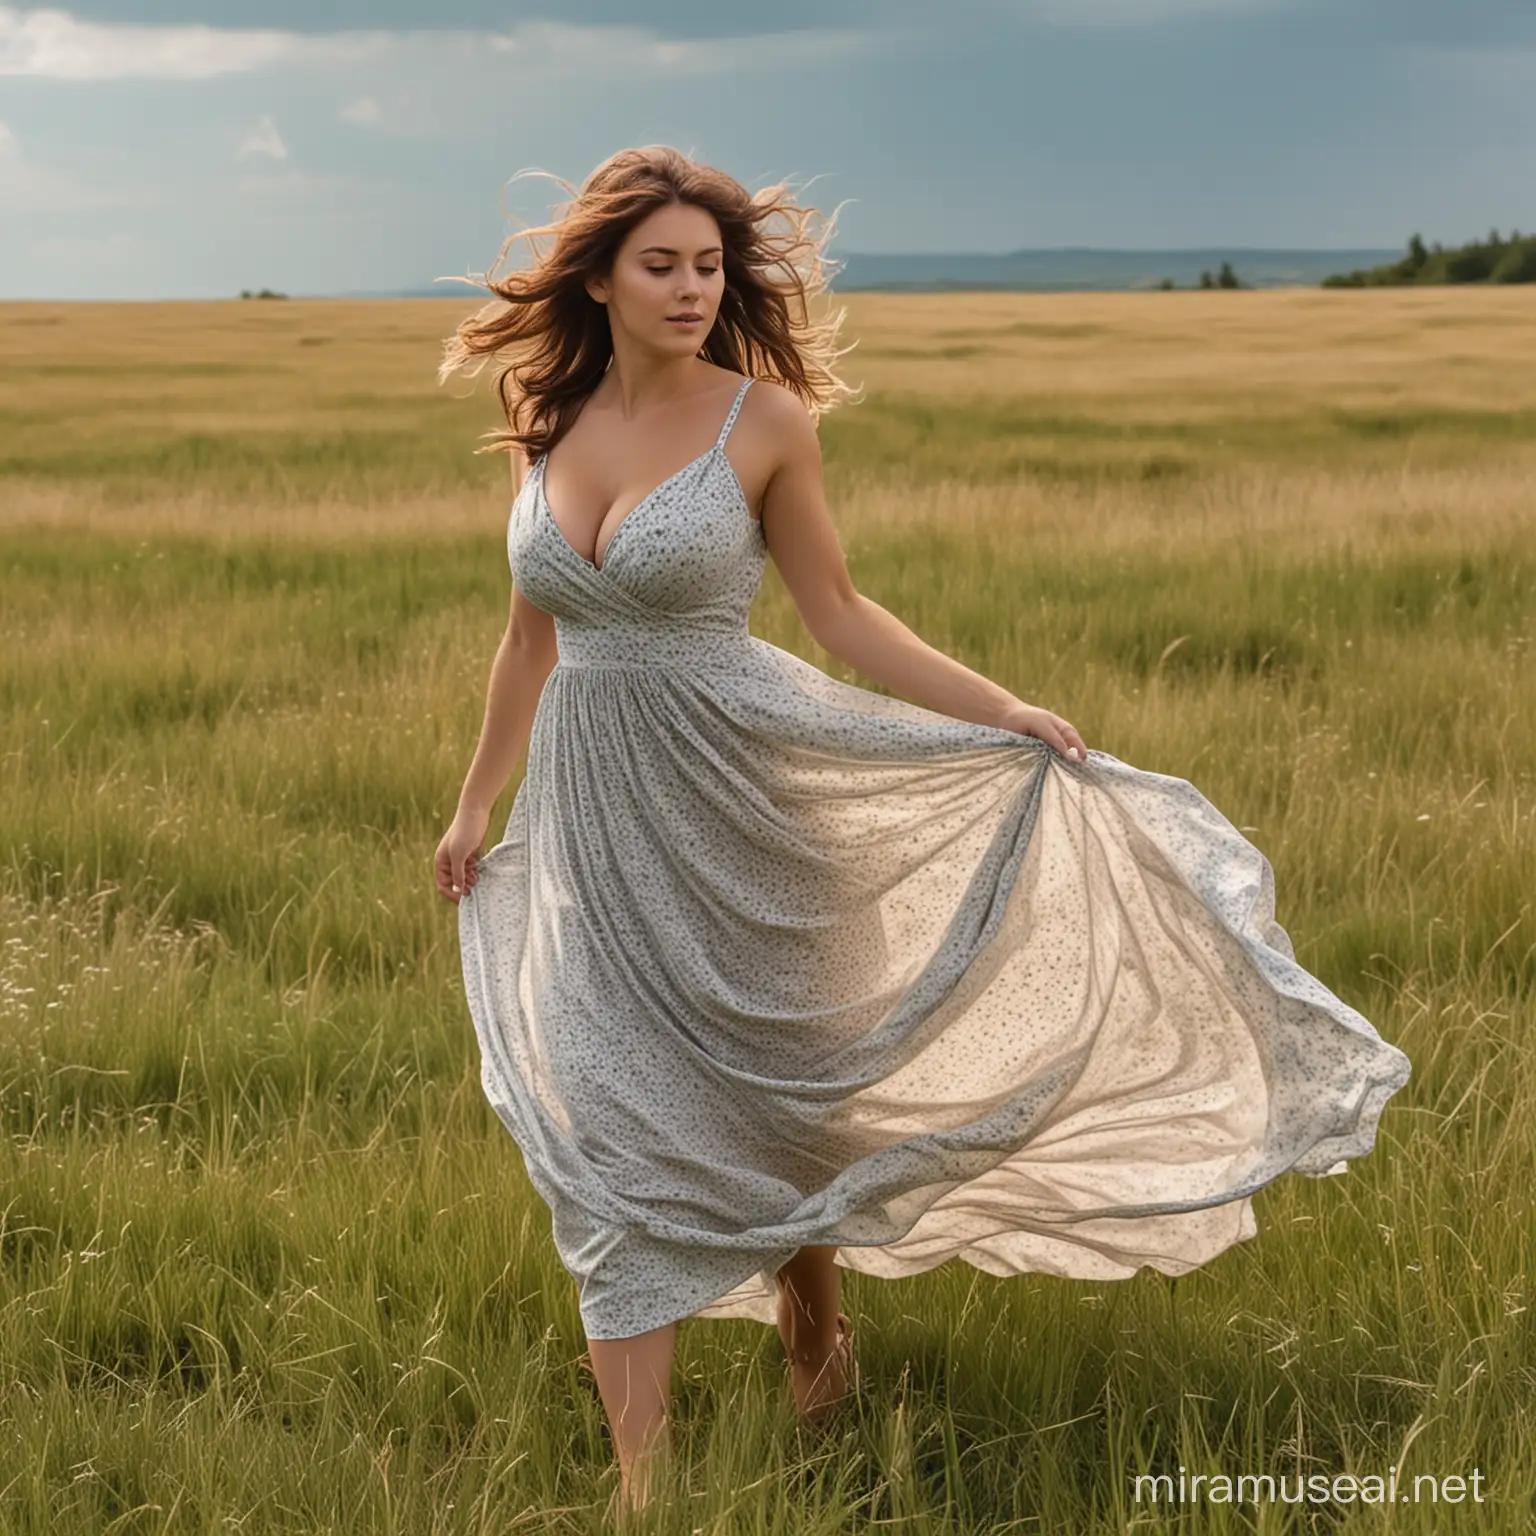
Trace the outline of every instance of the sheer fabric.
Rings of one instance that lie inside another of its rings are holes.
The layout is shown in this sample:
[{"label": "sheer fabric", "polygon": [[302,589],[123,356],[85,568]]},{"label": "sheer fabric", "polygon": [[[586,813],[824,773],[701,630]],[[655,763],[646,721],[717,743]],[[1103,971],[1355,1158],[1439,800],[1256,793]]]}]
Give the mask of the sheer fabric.
[{"label": "sheer fabric", "polygon": [[845,1268],[888,1278],[959,1259],[986,1271],[1117,1279],[1143,1266],[1182,1274],[1256,1232],[1250,1196],[1286,1171],[1321,1177],[1370,1152],[1383,1105],[1411,1074],[1407,1057],[1297,962],[1275,914],[1271,865],[1193,785],[1092,751],[1082,764],[1030,737],[949,717],[845,683],[748,633],[747,614],[768,557],[725,450],[744,384],[713,448],[658,487],[618,525],[598,567],[571,547],[547,507],[540,459],[512,508],[507,547],[518,588],[554,617],[560,655],[539,699],[524,774],[503,838],[481,858],[478,884],[458,904],[463,970],[487,1096],[521,1151],[592,1338],[626,1337],[687,1316],[775,1319],[774,1272],[804,1244],[833,1244]]}]

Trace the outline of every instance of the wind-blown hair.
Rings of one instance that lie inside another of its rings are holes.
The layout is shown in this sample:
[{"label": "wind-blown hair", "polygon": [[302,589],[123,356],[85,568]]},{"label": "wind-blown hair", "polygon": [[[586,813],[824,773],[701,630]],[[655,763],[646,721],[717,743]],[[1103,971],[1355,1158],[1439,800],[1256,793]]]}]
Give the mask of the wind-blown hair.
[{"label": "wind-blown hair", "polygon": [[[481,435],[493,440],[476,453],[522,449],[531,461],[561,440],[609,365],[613,351],[607,310],[586,292],[585,281],[608,276],[620,245],[631,229],[658,208],[681,202],[711,213],[720,229],[724,286],[715,322],[698,355],[723,368],[780,383],[797,394],[815,419],[858,392],[838,377],[833,365],[852,348],[835,346],[845,311],[840,307],[816,317],[811,310],[840,264],[823,255],[836,221],[798,203],[782,182],[752,194],[734,178],[664,145],[618,151],[591,174],[579,192],[553,176],[572,196],[555,222],[512,233],[483,279],[455,277],[498,295],[447,337],[437,375],[440,385],[459,371],[475,377],[490,358],[498,361],[495,383],[510,429]],[[497,277],[495,271],[518,239],[526,239],[535,259],[532,266]],[[552,235],[553,251],[543,256],[538,241]]]}]

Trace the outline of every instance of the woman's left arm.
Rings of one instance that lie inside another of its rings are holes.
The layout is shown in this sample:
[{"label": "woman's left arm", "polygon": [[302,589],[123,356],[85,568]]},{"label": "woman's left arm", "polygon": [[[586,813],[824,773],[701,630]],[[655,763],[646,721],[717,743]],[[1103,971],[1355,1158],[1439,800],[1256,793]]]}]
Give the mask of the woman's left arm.
[{"label": "woman's left arm", "polygon": [[900,620],[854,587],[825,501],[819,440],[812,420],[797,397],[780,386],[761,390],[773,403],[763,414],[763,425],[778,446],[778,461],[766,485],[761,516],[769,551],[809,633],[825,650],[893,693],[938,713],[1043,739],[1060,753],[1086,761],[1088,749],[1073,724],[1049,710],[1027,703],[994,682],[923,641]]}]

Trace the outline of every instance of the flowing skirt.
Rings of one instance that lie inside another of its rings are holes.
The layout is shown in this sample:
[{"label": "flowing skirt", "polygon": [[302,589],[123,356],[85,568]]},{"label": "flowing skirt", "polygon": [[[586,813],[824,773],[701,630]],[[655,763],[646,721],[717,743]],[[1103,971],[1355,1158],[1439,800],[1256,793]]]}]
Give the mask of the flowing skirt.
[{"label": "flowing skirt", "polygon": [[1035,1271],[1098,1280],[1188,1271],[1256,1232],[1250,1196],[1287,1171],[1322,1177],[1371,1151],[1383,1104],[1410,1077],[1409,1059],[1297,962],[1275,914],[1272,866],[1189,781],[1137,769],[1097,750],[1082,764],[1027,736],[955,719],[839,681],[767,642],[748,637],[715,667],[556,665],[538,702],[525,772],[502,840],[481,858],[477,885],[458,905],[463,968],[488,1099],[520,1148],[531,1183],[549,1207],[559,1259],[576,1280],[588,1337],[627,1337],[687,1316],[775,1320],[775,1271],[803,1245],[833,1245],[844,1268],[884,1277],[912,1275],[956,1258],[996,1275]]}]

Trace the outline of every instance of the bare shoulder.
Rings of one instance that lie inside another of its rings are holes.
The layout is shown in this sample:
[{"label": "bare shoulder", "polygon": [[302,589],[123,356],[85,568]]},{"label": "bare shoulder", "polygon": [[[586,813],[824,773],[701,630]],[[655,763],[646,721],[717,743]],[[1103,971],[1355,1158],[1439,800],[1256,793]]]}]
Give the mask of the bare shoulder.
[{"label": "bare shoulder", "polygon": [[769,379],[757,379],[745,394],[729,452],[753,518],[760,521],[771,486],[784,484],[787,474],[819,475],[820,451],[813,418],[798,396],[788,388]]},{"label": "bare shoulder", "polygon": [[772,380],[760,379],[753,384],[743,404],[743,415],[751,410],[752,436],[764,445],[763,458],[769,464],[771,473],[788,464],[819,460],[820,446],[813,417],[801,398],[787,387]]}]

